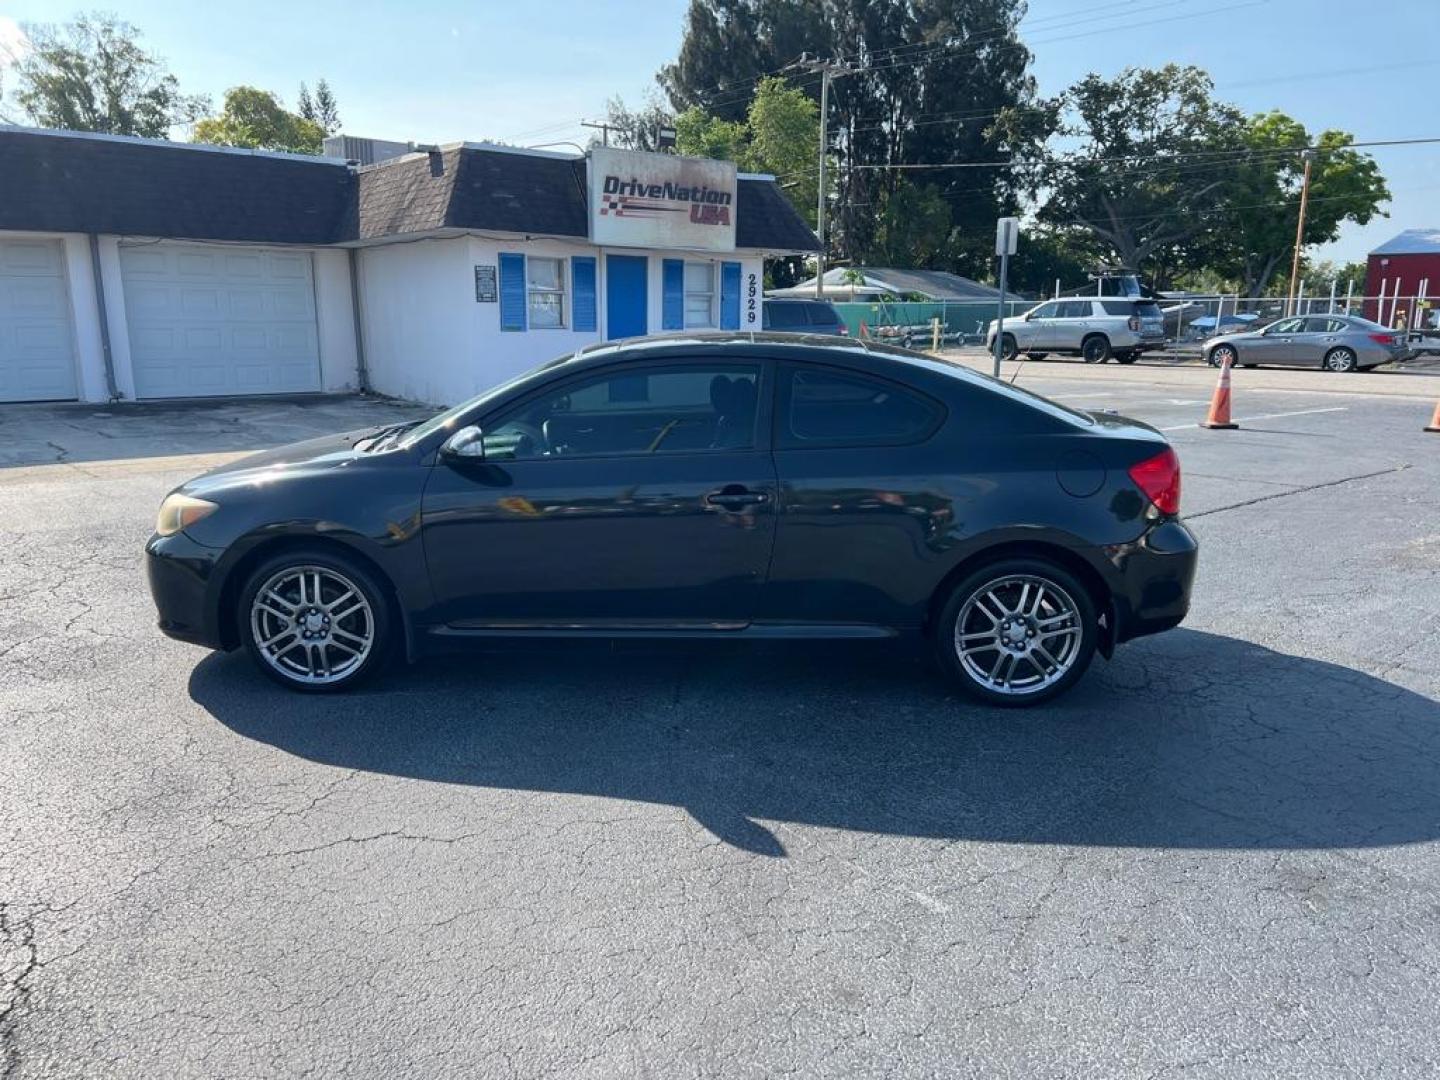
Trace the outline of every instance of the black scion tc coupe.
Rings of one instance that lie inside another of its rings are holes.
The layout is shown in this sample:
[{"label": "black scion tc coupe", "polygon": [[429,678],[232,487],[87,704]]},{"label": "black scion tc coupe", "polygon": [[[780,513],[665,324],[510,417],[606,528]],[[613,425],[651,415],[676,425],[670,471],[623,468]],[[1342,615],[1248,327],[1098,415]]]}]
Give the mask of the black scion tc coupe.
[{"label": "black scion tc coupe", "polygon": [[423,422],[325,437],[257,454],[188,481],[165,499],[146,551],[149,581],[165,634],[214,649],[245,648],[265,674],[298,691],[334,691],[353,686],[397,653],[413,660],[438,647],[493,637],[597,636],[873,638],[912,635],[929,639],[942,668],[971,696],[999,705],[1025,705],[1051,698],[1079,681],[1097,649],[1108,657],[1117,643],[1175,626],[1186,614],[1198,547],[1179,515],[1180,463],[1161,433],[1115,415],[1079,412],[958,366],[903,349],[820,337],[763,333],[651,338],[595,346],[567,356]]}]

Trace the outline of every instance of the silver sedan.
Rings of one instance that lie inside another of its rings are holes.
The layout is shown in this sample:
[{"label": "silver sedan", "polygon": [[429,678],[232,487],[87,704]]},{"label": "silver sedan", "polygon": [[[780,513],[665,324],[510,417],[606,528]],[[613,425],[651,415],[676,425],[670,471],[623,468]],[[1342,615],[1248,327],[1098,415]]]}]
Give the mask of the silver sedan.
[{"label": "silver sedan", "polygon": [[1356,316],[1326,314],[1283,318],[1259,330],[1215,336],[1203,342],[1204,356],[1211,365],[1219,366],[1228,354],[1231,364],[1247,367],[1266,365],[1318,368],[1340,372],[1363,370],[1406,358],[1408,351],[1403,337],[1378,324]]}]

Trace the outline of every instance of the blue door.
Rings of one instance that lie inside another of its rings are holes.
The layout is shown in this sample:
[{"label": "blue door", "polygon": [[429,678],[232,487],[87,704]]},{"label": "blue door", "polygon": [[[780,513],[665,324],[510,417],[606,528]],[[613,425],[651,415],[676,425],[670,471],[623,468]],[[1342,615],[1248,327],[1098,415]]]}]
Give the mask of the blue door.
[{"label": "blue door", "polygon": [[607,255],[606,270],[607,339],[625,338],[645,335],[648,331],[647,307],[648,303],[647,258],[643,256]]}]

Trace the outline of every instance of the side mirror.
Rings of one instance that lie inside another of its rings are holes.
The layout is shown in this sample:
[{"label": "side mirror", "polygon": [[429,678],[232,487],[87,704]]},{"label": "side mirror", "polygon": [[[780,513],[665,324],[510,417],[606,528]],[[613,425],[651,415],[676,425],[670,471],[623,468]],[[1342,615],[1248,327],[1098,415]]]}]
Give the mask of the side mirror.
[{"label": "side mirror", "polygon": [[481,428],[475,425],[467,425],[454,432],[441,447],[441,457],[470,461],[484,460],[483,434]]}]

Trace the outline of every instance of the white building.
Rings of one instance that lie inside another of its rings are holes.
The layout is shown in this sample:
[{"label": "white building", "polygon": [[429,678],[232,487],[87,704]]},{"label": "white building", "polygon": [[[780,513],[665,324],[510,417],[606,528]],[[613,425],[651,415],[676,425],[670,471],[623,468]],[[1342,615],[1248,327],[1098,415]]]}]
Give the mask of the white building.
[{"label": "white building", "polygon": [[603,149],[581,156],[460,143],[358,167],[346,161],[86,134],[0,127],[0,401],[54,400],[115,401],[366,389],[437,404],[453,403],[543,362],[594,341],[683,328],[759,328],[764,258],[813,251],[819,245],[770,177],[738,174],[731,163]]}]

